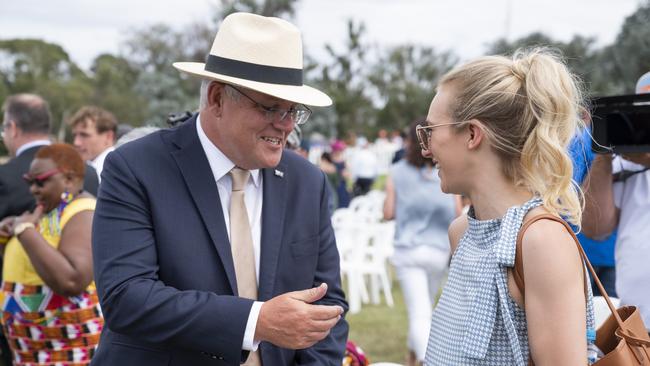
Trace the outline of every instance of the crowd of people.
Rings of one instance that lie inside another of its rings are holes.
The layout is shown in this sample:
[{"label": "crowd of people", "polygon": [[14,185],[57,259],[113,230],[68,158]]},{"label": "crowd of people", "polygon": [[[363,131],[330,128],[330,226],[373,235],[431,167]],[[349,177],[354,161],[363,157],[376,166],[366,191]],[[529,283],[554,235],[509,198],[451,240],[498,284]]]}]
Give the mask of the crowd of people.
[{"label": "crowd of people", "polygon": [[[314,108],[333,104],[328,95],[303,83],[303,60],[300,31],[285,20],[236,12],[223,20],[205,63],[177,62],[176,70],[202,79],[198,112],[172,129],[138,128],[126,133],[111,112],[92,106],[83,107],[68,120],[73,144],[53,143],[50,137],[51,118],[46,100],[34,94],[11,95],[3,102],[2,140],[11,158],[0,167],[0,239],[2,247],[2,285],[0,292],[3,357],[6,365],[147,365],[332,365],[368,363],[347,341],[349,329],[336,240],[330,219],[333,210],[370,191],[380,174],[386,173],[383,218],[395,221],[394,253],[391,259],[408,311],[408,365],[468,365],[593,364],[595,325],[592,290],[572,232],[582,231],[581,239],[609,293],[640,309],[645,324],[650,327],[650,292],[646,259],[650,200],[650,153],[592,154],[587,104],[579,80],[556,54],[546,49],[521,50],[511,57],[486,55],[451,69],[440,79],[426,116],[390,139],[384,130],[372,144],[360,137],[351,145],[335,139],[313,165],[298,126],[307,122]],[[637,93],[650,93],[650,72],[639,80]],[[636,334],[639,343],[650,349],[648,334]]]}]

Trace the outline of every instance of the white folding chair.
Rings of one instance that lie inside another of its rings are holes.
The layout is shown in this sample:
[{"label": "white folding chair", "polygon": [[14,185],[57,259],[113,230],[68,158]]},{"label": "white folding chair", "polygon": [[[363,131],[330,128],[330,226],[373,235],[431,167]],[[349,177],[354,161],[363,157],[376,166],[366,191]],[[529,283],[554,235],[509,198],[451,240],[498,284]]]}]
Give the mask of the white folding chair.
[{"label": "white folding chair", "polygon": [[[600,296],[594,296],[593,299],[594,310],[595,324],[596,330],[611,314],[611,312],[604,297]],[[609,297],[615,307],[618,307],[620,304],[620,299],[613,297]]]}]

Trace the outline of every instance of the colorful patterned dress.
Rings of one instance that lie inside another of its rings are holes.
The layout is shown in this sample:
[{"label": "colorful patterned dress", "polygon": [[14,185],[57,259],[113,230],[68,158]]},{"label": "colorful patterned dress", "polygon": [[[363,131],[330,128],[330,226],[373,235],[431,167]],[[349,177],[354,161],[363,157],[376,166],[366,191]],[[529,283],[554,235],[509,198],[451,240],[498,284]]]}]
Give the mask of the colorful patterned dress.
[{"label": "colorful patterned dress", "polygon": [[[62,366],[88,365],[97,345],[104,322],[98,300],[94,283],[91,283],[87,289],[77,296],[67,297],[54,293],[37,274],[27,254],[15,236],[7,244],[4,255],[3,279],[0,301],[2,305],[2,327],[13,354],[14,365],[25,366],[39,365]],[[38,228],[41,234],[49,244],[56,248],[59,244],[61,231],[73,215],[85,210],[95,210],[95,198],[78,198],[41,219]]]}]

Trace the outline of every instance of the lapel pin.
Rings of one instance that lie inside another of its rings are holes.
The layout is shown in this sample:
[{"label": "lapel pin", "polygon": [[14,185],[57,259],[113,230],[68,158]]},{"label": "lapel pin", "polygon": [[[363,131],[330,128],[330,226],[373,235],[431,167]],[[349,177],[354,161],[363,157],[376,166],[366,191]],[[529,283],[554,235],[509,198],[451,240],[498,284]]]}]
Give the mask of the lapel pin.
[{"label": "lapel pin", "polygon": [[279,170],[275,169],[274,174],[279,177],[282,178],[284,177],[284,172],[283,172]]}]

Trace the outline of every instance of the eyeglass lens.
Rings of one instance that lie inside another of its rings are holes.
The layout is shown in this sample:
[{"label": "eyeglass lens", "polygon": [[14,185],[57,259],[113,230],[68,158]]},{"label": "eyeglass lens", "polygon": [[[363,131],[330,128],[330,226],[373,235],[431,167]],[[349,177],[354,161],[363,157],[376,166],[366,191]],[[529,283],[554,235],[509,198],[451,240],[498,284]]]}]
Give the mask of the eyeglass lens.
[{"label": "eyeglass lens", "polygon": [[420,146],[422,150],[428,150],[429,142],[429,138],[430,130],[426,129],[424,126],[418,125],[416,131]]},{"label": "eyeglass lens", "polygon": [[305,123],[311,114],[311,111],[305,106],[300,104],[290,108],[291,109],[282,109],[265,106],[237,88],[231,85],[228,86],[254,103],[257,107],[263,110],[266,118],[270,121],[274,121],[276,120],[283,121],[288,115],[296,124],[300,125]]}]

